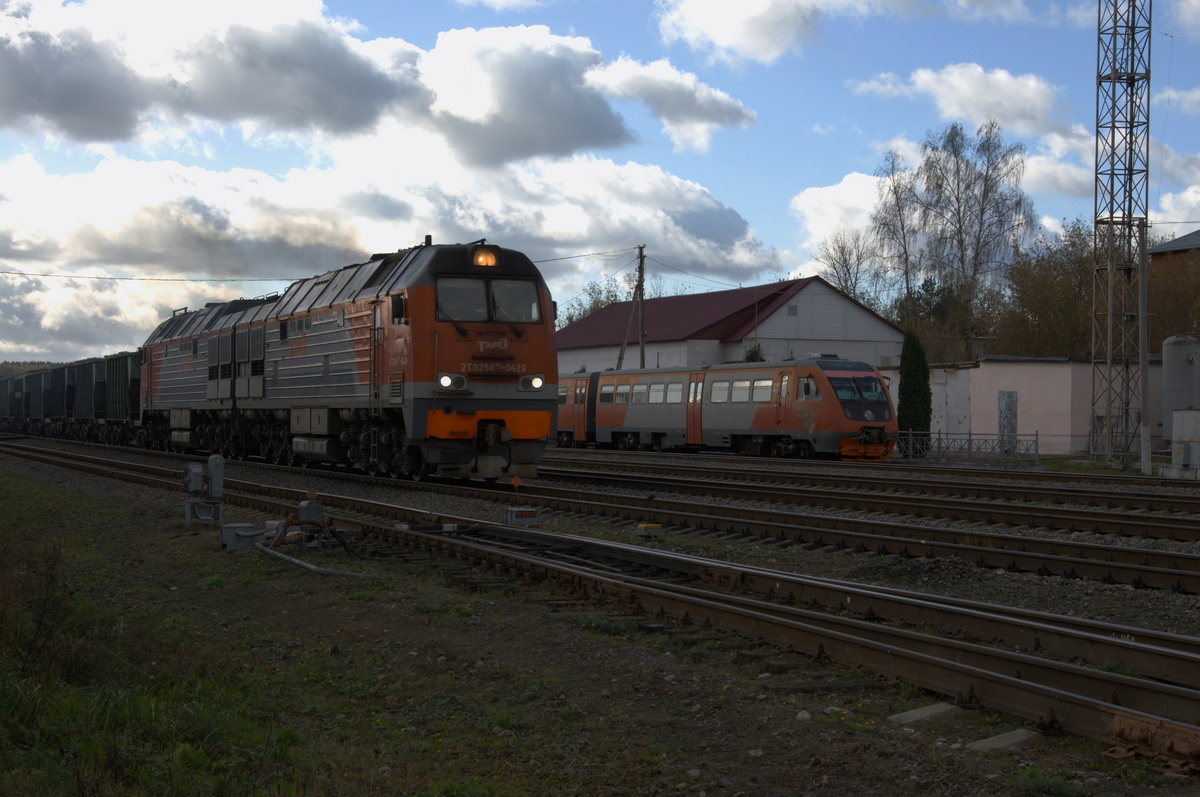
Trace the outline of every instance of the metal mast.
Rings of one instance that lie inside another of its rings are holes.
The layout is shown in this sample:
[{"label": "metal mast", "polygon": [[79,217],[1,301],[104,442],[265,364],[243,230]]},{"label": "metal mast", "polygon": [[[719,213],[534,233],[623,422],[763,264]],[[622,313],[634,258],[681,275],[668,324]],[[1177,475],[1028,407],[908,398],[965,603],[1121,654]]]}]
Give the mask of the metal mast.
[{"label": "metal mast", "polygon": [[1094,241],[1096,261],[1093,294],[1092,359],[1093,363],[1092,416],[1090,450],[1092,458],[1119,459],[1123,466],[1134,448],[1135,431],[1142,436],[1143,471],[1147,470],[1149,440],[1143,414],[1146,372],[1145,257],[1148,213],[1149,107],[1151,0],[1099,0]]}]

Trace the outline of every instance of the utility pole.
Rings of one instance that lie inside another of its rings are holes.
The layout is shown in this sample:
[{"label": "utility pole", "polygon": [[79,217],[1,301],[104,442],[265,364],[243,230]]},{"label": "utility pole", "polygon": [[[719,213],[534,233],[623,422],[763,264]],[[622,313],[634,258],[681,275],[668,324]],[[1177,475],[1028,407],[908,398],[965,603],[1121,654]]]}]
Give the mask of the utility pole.
[{"label": "utility pole", "polygon": [[1092,369],[1092,413],[1090,429],[1090,457],[1126,465],[1134,447],[1135,428],[1141,437],[1142,472],[1150,473],[1148,417],[1142,404],[1147,395],[1146,237],[1148,212],[1149,108],[1151,0],[1099,0],[1098,39],[1094,244],[1096,259],[1093,288]]},{"label": "utility pole", "polygon": [[627,342],[635,312],[639,318],[638,333],[640,360],[640,368],[645,368],[645,331],[644,308],[644,266],[645,258],[644,253],[645,245],[638,245],[638,258],[637,277],[632,301],[624,335],[622,339],[615,370],[621,370],[623,363]]}]

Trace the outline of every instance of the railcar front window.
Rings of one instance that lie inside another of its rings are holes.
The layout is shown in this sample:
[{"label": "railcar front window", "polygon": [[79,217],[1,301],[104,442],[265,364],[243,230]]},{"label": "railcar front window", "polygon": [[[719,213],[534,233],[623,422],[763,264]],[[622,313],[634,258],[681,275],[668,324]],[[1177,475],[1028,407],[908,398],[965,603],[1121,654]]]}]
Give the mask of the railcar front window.
[{"label": "railcar front window", "polygon": [[873,402],[885,401],[885,393],[882,383],[877,377],[864,375],[853,377],[829,377],[830,382],[840,400],[859,400]]}]

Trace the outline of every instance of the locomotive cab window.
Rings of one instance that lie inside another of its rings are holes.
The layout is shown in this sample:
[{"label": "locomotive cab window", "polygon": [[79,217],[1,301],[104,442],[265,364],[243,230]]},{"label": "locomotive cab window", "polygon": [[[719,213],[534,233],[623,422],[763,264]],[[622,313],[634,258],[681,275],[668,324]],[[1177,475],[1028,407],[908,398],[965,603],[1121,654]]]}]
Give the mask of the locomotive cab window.
[{"label": "locomotive cab window", "polygon": [[436,312],[438,320],[468,322],[541,323],[541,315],[538,300],[537,284],[533,280],[471,278],[463,277],[444,277],[436,281]]}]

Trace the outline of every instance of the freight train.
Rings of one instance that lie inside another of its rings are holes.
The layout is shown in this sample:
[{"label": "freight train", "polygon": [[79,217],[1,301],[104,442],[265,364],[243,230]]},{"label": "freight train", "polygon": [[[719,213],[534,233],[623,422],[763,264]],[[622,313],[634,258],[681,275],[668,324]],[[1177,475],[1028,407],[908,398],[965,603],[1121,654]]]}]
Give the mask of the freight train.
[{"label": "freight train", "polygon": [[195,311],[180,310],[162,322],[136,354],[115,355],[0,380],[0,429],[133,444],[150,448],[220,453],[229,458],[258,457],[283,464],[334,463],[392,475],[495,479],[533,476],[555,428],[557,359],[552,298],[536,266],[521,252],[485,243],[434,245],[427,236],[425,243],[293,283],[281,296],[213,303]]},{"label": "freight train", "polygon": [[892,402],[880,373],[866,363],[839,359],[831,354],[775,363],[741,363],[692,368],[666,368],[573,374],[559,376],[557,446],[590,446],[660,450],[683,449],[724,449],[747,455],[808,458],[877,459],[890,455],[899,431]]}]

